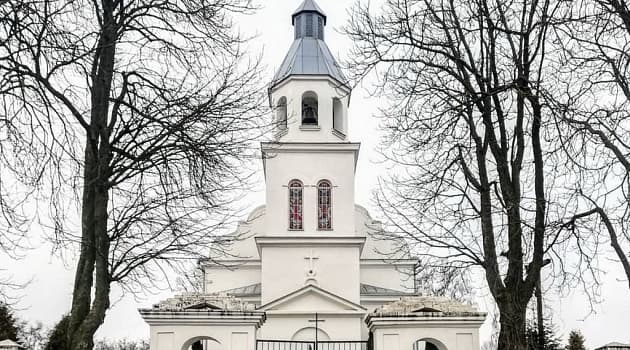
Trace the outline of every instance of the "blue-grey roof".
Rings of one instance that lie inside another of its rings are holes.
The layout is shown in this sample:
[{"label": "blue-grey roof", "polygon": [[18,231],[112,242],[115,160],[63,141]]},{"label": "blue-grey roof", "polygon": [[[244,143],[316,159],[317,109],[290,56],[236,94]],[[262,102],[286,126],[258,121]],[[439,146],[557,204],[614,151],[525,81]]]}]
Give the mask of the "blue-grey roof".
[{"label": "blue-grey roof", "polygon": [[305,0],[292,15],[295,33],[295,39],[281,65],[272,80],[270,87],[271,90],[280,83],[293,75],[313,75],[328,76],[336,80],[339,84],[349,88],[347,84],[347,80],[343,74],[338,64],[331,53],[324,40],[325,15],[322,9],[316,4],[314,0]]},{"label": "blue-grey roof", "polygon": [[237,288],[226,290],[222,292],[227,294],[239,297],[248,296],[260,296],[261,292],[261,283],[256,283],[258,284],[254,284]]},{"label": "blue-grey roof", "polygon": [[293,75],[326,75],[338,81],[339,83],[347,86],[347,80],[343,74],[338,64],[324,41],[313,37],[302,37],[294,41],[280,67],[276,73],[271,83],[271,89],[284,80]]},{"label": "blue-grey roof", "polygon": [[360,294],[370,296],[400,296],[413,295],[413,293],[398,291],[382,287],[375,286],[367,284],[361,283],[360,286]]},{"label": "blue-grey roof", "polygon": [[324,20],[326,20],[326,16],[324,12],[317,4],[314,0],[305,0],[296,10],[292,15],[292,18],[294,22],[296,16],[301,13],[306,12],[316,12],[320,14],[324,17]]},{"label": "blue-grey roof", "polygon": [[[411,295],[414,293],[408,293],[371,285],[360,283],[360,294],[368,296],[404,296]],[[260,296],[261,292],[261,283],[246,286],[223,291],[223,293],[237,297],[256,296]]]}]

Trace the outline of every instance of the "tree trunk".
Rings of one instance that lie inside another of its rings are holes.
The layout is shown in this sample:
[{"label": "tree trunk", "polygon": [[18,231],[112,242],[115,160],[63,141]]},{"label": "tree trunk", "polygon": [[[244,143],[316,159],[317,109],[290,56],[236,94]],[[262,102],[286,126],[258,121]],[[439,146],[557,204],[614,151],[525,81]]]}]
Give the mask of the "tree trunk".
[{"label": "tree trunk", "polygon": [[94,207],[94,223],[93,227],[96,240],[95,249],[95,261],[94,265],[95,269],[94,280],[95,291],[94,298],[90,312],[84,318],[80,326],[71,336],[71,350],[91,350],[93,347],[93,336],[105,319],[106,312],[109,308],[110,304],[109,296],[110,288],[110,281],[108,269],[109,245],[109,236],[107,235],[108,201],[109,197],[107,188],[103,186],[98,186],[95,194]]},{"label": "tree trunk", "polygon": [[[91,78],[93,85],[91,91],[91,118],[86,137],[83,191],[82,222],[82,244],[75,282],[68,338],[71,350],[90,350],[94,347],[93,336],[104,321],[106,312],[109,308],[110,279],[108,262],[110,245],[108,225],[109,183],[111,172],[111,153],[109,121],[109,105],[114,67],[116,48],[117,29],[113,16],[113,2],[109,0],[102,0],[103,23],[98,44],[94,54]],[[91,300],[91,294],[94,289],[94,301]]]},{"label": "tree trunk", "polygon": [[90,143],[92,142],[86,141],[84,173],[84,186],[83,190],[81,219],[82,225],[81,232],[82,236],[79,259],[75,276],[72,302],[67,331],[65,335],[67,339],[66,344],[72,344],[72,336],[77,332],[83,321],[90,311],[91,298],[93,281],[94,266],[96,255],[96,244],[94,236],[94,206],[95,186],[91,185],[96,181],[97,174],[96,157]]},{"label": "tree trunk", "polygon": [[500,315],[500,325],[501,327],[498,342],[498,349],[503,350],[527,350],[525,331],[526,307],[513,300],[517,295],[509,295],[506,301],[498,304]]},{"label": "tree trunk", "polygon": [[537,318],[538,340],[537,338],[538,346],[537,344],[539,350],[543,350],[546,343],[544,326],[543,303],[543,297],[541,287],[541,279],[539,275],[538,282],[536,288],[536,294],[537,314]]}]

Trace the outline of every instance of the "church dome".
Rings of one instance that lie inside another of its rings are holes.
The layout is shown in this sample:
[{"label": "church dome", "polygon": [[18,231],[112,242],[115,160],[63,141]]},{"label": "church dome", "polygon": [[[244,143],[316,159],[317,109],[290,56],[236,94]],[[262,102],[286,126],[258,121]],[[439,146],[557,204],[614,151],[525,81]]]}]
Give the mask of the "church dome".
[{"label": "church dome", "polygon": [[326,15],[316,3],[314,0],[305,0],[292,15],[292,23],[294,27],[295,38],[289,50],[280,67],[273,78],[270,88],[272,89],[291,76],[300,75],[312,75],[329,76],[340,84],[347,87],[347,79],[346,79],[324,40],[324,28],[326,24]]}]

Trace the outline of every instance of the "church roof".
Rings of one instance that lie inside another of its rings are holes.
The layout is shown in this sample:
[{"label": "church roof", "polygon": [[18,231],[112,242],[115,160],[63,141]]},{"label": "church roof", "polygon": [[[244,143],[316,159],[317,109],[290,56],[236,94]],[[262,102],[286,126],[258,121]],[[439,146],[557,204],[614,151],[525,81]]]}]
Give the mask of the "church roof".
[{"label": "church roof", "polygon": [[[361,283],[360,286],[360,294],[363,296],[404,296],[411,294],[395,290]],[[225,294],[237,297],[253,297],[260,296],[261,292],[261,284],[257,283],[237,288],[226,290],[221,292],[221,294]]]},{"label": "church roof", "polygon": [[[346,79],[324,40],[323,28],[326,22],[326,16],[323,11],[314,0],[305,0],[292,15],[292,23],[295,28],[295,39],[283,61],[273,78],[269,88],[272,89],[291,76],[296,75],[309,75],[328,76],[337,81],[339,85],[349,89]],[[315,13],[319,19],[323,19],[323,24],[318,20],[313,22],[311,14]],[[307,19],[301,21],[297,20],[303,17]]]},{"label": "church roof", "polygon": [[347,80],[333,56],[328,47],[324,41],[313,37],[300,37],[294,41],[280,67],[273,78],[271,85],[271,89],[292,75],[318,75],[329,76],[342,85],[347,86]]},{"label": "church roof", "polygon": [[188,294],[177,295],[153,305],[153,310],[172,311],[200,310],[215,311],[219,311],[223,312],[228,311],[251,311],[254,309],[254,305],[241,300],[232,295],[228,295],[224,293],[203,294],[199,293],[186,293]]},{"label": "church roof", "polygon": [[261,292],[261,283],[256,283],[258,284],[254,284],[236,288],[223,291],[220,293],[224,293],[228,295],[232,295],[237,297],[256,296],[260,296]]},{"label": "church roof", "polygon": [[464,304],[454,300],[443,297],[429,296],[406,296],[397,301],[386,304],[378,308],[373,314],[375,316],[434,316],[485,316],[485,312],[480,312],[472,306]]},{"label": "church roof", "polygon": [[612,349],[630,349],[630,344],[626,344],[617,342],[613,342],[609,343],[600,347],[596,348],[596,350],[600,350],[601,349],[603,350],[611,348]]},{"label": "church roof", "polygon": [[413,293],[408,293],[395,290],[361,283],[360,288],[360,294],[367,296],[399,296],[410,295]]}]

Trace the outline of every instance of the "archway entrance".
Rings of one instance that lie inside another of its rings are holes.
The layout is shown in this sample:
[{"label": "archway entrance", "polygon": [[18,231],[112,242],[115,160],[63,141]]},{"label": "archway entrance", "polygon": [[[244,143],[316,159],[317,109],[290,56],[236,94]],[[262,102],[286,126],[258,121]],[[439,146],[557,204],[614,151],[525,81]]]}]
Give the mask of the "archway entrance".
[{"label": "archway entrance", "polygon": [[224,350],[220,342],[213,338],[206,336],[201,336],[190,339],[183,345],[181,350]]},{"label": "archway entrance", "polygon": [[421,339],[417,341],[414,344],[413,350],[447,350],[446,348],[443,344],[436,340],[432,339]]},{"label": "archway entrance", "polygon": [[330,338],[328,334],[320,328],[311,327],[307,327],[299,330],[292,336],[291,341],[314,341],[316,337],[315,338],[316,333],[318,341],[330,341]]}]

